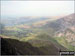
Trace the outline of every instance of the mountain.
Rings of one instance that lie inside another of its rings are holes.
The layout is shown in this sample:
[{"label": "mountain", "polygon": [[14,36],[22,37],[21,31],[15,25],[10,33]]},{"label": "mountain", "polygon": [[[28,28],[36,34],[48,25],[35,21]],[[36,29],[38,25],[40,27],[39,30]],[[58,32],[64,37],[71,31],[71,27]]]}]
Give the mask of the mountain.
[{"label": "mountain", "polygon": [[[59,22],[61,22],[60,28],[56,33],[57,36],[61,37],[62,36],[66,37],[66,40],[69,42],[71,42],[75,43],[75,14],[70,14],[72,15],[67,16],[62,19],[63,20]],[[75,47],[75,44],[74,45]]]},{"label": "mountain", "polygon": [[64,17],[63,17],[51,22],[48,22],[45,27],[50,27],[57,31],[60,30],[65,29],[69,27],[75,26],[75,13]]},{"label": "mountain", "polygon": [[70,27],[66,29],[58,32],[57,31],[55,35],[59,37],[65,37],[66,41],[68,42],[73,46],[75,46],[75,27]]},{"label": "mountain", "polygon": [[1,38],[0,42],[1,40],[1,55],[58,55],[59,54],[59,50],[52,44],[53,45],[49,44],[51,45],[49,46],[35,47],[30,44],[31,43],[20,41],[15,39],[5,38],[0,37]]},{"label": "mountain", "polygon": [[75,46],[74,42],[75,44],[75,13],[68,15],[64,17],[58,19],[52,22],[48,22],[44,27],[46,28],[44,29],[51,28],[54,30],[54,36],[57,37],[65,37],[65,38],[67,41],[68,42],[72,44],[74,46]]}]

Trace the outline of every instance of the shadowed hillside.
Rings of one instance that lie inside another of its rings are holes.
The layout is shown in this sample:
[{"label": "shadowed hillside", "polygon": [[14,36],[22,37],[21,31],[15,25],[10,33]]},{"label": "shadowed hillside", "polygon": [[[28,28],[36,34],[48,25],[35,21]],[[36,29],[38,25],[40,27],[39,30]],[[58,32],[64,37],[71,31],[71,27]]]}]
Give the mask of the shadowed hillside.
[{"label": "shadowed hillside", "polygon": [[42,51],[41,53],[39,49],[34,47],[30,44],[26,42],[21,42],[17,40],[13,39],[1,38],[1,54],[4,55],[28,55],[37,54],[41,54],[42,53],[43,55]]},{"label": "shadowed hillside", "polygon": [[[33,47],[30,43],[27,42],[22,42],[18,40],[15,40],[15,39],[3,38],[1,37],[1,53],[2,55],[48,55],[49,54],[49,55],[55,55],[58,54],[59,51],[58,51],[58,49],[57,49],[54,46],[50,48],[50,46],[45,46],[43,47],[43,46],[38,48],[38,47]],[[52,49],[55,49],[55,51],[53,51]],[[48,47],[48,50],[47,50]],[[49,49],[51,49],[49,50]],[[52,51],[51,51],[52,50]]]}]

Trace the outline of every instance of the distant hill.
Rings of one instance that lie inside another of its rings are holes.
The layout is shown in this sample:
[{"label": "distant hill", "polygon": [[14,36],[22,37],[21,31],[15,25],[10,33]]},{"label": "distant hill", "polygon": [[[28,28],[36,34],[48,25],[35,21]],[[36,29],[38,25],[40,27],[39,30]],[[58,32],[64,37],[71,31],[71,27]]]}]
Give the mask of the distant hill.
[{"label": "distant hill", "polygon": [[23,24],[31,25],[33,23],[45,20],[50,19],[47,17],[24,17],[16,18],[6,17],[8,18],[3,18],[1,19],[3,24],[5,24],[5,26],[13,26]]}]

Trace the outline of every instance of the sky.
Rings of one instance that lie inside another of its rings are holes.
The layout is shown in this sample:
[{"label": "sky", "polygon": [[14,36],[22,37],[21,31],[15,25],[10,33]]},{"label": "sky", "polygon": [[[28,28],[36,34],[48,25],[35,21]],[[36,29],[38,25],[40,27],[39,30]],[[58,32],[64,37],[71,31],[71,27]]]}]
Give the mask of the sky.
[{"label": "sky", "polygon": [[29,16],[53,16],[66,15],[73,13],[74,13],[74,1],[1,1],[1,16],[3,17],[7,16],[5,17],[16,17]]}]

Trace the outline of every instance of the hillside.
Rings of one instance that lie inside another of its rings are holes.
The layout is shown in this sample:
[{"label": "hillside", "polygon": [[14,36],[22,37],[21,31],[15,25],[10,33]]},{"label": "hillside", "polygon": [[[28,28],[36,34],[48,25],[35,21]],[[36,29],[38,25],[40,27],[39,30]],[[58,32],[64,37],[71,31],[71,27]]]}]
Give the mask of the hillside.
[{"label": "hillside", "polygon": [[[51,34],[51,33],[49,33],[46,29],[53,29],[49,31],[52,31],[53,30],[53,32],[52,32],[53,34],[52,36],[54,36],[58,43],[60,43],[62,46],[67,47],[69,49],[75,50],[75,48],[73,46],[75,46],[75,13],[71,14],[64,17],[60,18],[56,20],[55,21],[49,22],[45,26],[42,27],[48,32],[48,34]],[[61,41],[59,39],[61,39]],[[68,45],[66,45],[67,43]],[[59,38],[59,37],[61,37]],[[61,42],[62,41],[62,42]]]},{"label": "hillside", "polygon": [[[67,37],[65,39],[70,43],[74,46],[75,46],[74,42],[75,44],[75,14],[70,14],[72,15],[67,16],[60,20],[63,20],[59,22],[61,22],[60,29],[54,34],[57,36],[62,37],[60,36],[65,37]],[[74,44],[72,44],[72,43],[73,43]]]},{"label": "hillside", "polygon": [[[23,42],[18,40],[8,38],[4,38],[0,37],[1,39],[1,54],[4,55],[55,55],[59,54],[59,50],[55,47],[54,46],[54,45],[49,46],[35,47],[31,45],[31,44],[27,42]],[[17,44],[17,45],[16,46],[16,44]],[[9,48],[9,46],[10,46],[10,47]]]},{"label": "hillside", "polygon": [[63,17],[51,22],[48,22],[44,27],[48,28],[46,27],[48,27],[52,28],[57,31],[60,30],[58,31],[63,30],[70,27],[75,26],[75,14],[71,14],[69,15],[68,15],[64,17]]},{"label": "hillside", "polygon": [[[60,34],[61,34],[64,36],[62,33],[64,32],[64,33],[68,34],[70,32],[71,34],[75,34],[75,13],[69,15],[61,18],[63,17],[52,22],[49,22],[44,26],[45,27],[45,29],[52,28],[53,29],[55,34],[53,34],[57,36],[57,35],[60,32]],[[74,37],[75,38],[75,36],[74,35],[72,37]],[[68,31],[66,32],[66,31]],[[68,32],[68,33],[67,32]]]}]

